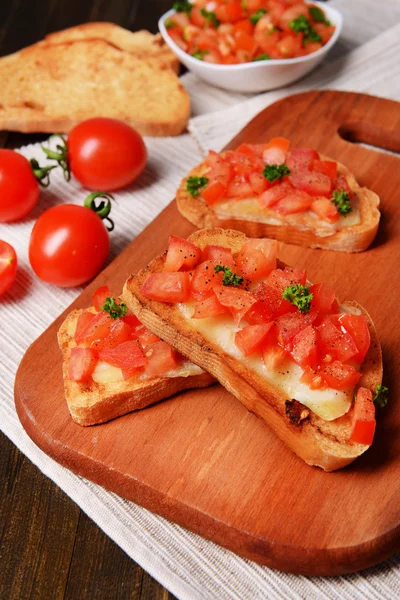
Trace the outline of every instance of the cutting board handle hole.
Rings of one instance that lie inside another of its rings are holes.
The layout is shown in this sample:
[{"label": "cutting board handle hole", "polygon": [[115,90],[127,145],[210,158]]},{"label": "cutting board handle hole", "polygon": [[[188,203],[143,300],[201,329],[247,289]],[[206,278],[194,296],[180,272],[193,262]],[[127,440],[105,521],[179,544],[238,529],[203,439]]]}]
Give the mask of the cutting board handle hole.
[{"label": "cutting board handle hole", "polygon": [[387,151],[398,154],[400,153],[400,137],[397,131],[391,131],[373,123],[361,121],[345,122],[339,127],[338,132],[339,136],[346,141],[358,144],[365,144],[375,151]]}]

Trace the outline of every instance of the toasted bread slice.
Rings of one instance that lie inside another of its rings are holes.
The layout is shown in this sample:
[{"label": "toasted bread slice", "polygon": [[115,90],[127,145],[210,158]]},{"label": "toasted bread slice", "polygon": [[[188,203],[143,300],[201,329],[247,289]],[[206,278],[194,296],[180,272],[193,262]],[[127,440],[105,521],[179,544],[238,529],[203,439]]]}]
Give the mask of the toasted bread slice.
[{"label": "toasted bread slice", "polygon": [[[139,290],[149,274],[163,270],[166,254],[153,259],[149,266],[127,280],[122,296],[125,303],[149,329],[172,345],[191,360],[213,375],[222,385],[242,402],[246,408],[264,420],[289,447],[308,464],[321,467],[328,472],[344,467],[364,452],[369,447],[349,441],[351,426],[351,410],[343,416],[332,421],[326,421],[312,412],[307,419],[294,424],[286,413],[286,397],[275,387],[255,372],[248,369],[241,362],[227,354],[218,345],[207,340],[185,317],[177,305],[163,303],[147,299]],[[382,379],[382,358],[380,345],[372,320],[364,309],[355,302],[346,302],[341,305],[350,310],[364,314],[367,318],[371,339],[370,348],[362,366],[362,375],[358,385],[374,390]],[[247,238],[243,233],[231,230],[213,229],[197,231],[188,239],[202,249],[207,245],[217,245],[231,248],[234,254],[240,250]]]},{"label": "toasted bread slice", "polygon": [[[333,228],[330,232],[326,227],[318,228],[312,228],[291,224],[289,219],[279,215],[270,209],[268,215],[270,222],[262,222],[250,214],[233,217],[218,217],[214,208],[208,204],[200,196],[192,196],[186,189],[187,179],[191,176],[205,176],[208,170],[207,164],[203,161],[190,172],[187,177],[183,179],[177,191],[176,200],[178,208],[182,215],[199,228],[210,228],[214,227],[231,228],[241,231],[250,237],[267,237],[302,246],[313,248],[319,248],[347,252],[359,252],[365,250],[371,244],[375,237],[378,229],[380,217],[379,207],[380,199],[374,192],[364,187],[360,187],[355,178],[343,164],[337,161],[338,175],[343,175],[354,193],[360,214],[360,223],[350,226],[344,226],[336,231]],[[334,160],[327,157],[321,156],[321,160]]]},{"label": "toasted bread slice", "polygon": [[158,377],[143,379],[133,377],[123,381],[97,382],[91,379],[86,383],[75,382],[68,378],[69,357],[72,348],[76,346],[74,335],[78,317],[84,311],[76,310],[71,312],[61,326],[58,333],[58,341],[63,357],[63,370],[65,395],[70,413],[74,421],[83,426],[87,426],[102,423],[136,410],[141,409],[154,403],[188,389],[206,387],[216,382],[209,374],[196,368],[189,370],[196,374],[172,377]]},{"label": "toasted bread slice", "polygon": [[143,30],[132,32],[113,23],[107,22],[89,22],[47,35],[41,44],[57,44],[76,40],[89,39],[102,39],[112,44],[119,49],[127,51],[137,58],[151,61],[155,61],[160,64],[164,64],[168,66],[178,73],[179,69],[179,60],[169,48],[164,41],[161,34],[152,35],[149,31]]},{"label": "toasted bread slice", "polygon": [[58,44],[37,44],[0,60],[0,129],[16,130],[23,132],[67,132],[80,121],[95,116],[113,117],[125,121],[144,135],[161,136],[177,135],[185,129],[190,112],[190,98],[176,74],[167,66],[139,59],[103,40],[77,40]]}]

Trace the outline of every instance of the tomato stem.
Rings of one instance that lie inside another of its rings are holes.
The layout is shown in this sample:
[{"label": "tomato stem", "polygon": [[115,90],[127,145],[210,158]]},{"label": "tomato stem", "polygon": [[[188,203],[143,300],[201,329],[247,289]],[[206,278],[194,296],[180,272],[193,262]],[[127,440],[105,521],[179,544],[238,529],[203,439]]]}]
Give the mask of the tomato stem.
[{"label": "tomato stem", "polygon": [[[107,221],[108,225],[105,226],[110,233],[114,228],[114,223],[109,216],[111,209],[111,200],[114,200],[113,196],[105,192],[93,192],[86,198],[84,202],[84,206],[92,210],[103,220]],[[97,206],[95,200],[98,198],[104,198]]]},{"label": "tomato stem", "polygon": [[56,160],[63,170],[64,178],[66,181],[70,181],[71,175],[69,164],[68,151],[67,143],[63,136],[58,134],[54,134],[48,138],[48,142],[51,142],[52,139],[59,138],[61,141],[61,143],[56,144],[56,150],[53,150],[42,145],[41,147],[45,154],[48,159],[52,160]]},{"label": "tomato stem", "polygon": [[31,159],[30,164],[34,175],[39,184],[47,188],[50,182],[50,178],[49,174],[52,169],[56,168],[57,165],[41,167],[36,159]]}]

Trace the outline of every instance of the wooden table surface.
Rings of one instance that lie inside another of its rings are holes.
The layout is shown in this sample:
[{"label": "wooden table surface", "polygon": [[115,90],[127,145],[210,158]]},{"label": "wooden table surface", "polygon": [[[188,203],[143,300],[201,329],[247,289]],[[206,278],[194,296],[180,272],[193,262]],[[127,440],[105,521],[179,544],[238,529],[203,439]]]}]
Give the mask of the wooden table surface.
[{"label": "wooden table surface", "polygon": [[[175,598],[134,562],[89,519],[69,497],[47,478],[0,432],[0,599],[5,600],[102,599],[169,600]],[[156,32],[158,18],[171,7],[172,0],[0,0],[0,56],[9,54],[41,39],[48,33],[89,21],[100,20],[112,21],[131,30],[144,29]],[[43,139],[37,136],[0,132],[0,146],[16,147]]]}]

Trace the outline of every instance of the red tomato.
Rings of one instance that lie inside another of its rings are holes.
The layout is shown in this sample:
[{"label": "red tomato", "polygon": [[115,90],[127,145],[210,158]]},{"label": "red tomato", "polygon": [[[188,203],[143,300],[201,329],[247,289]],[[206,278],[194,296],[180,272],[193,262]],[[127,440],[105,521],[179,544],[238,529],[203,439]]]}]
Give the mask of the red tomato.
[{"label": "red tomato", "polygon": [[276,241],[265,239],[248,239],[245,243],[236,258],[236,262],[240,272],[243,277],[252,281],[266,277],[272,270],[276,268],[276,260],[278,249],[278,245]]},{"label": "red tomato", "polygon": [[303,374],[300,379],[300,382],[303,383],[313,390],[318,389],[323,389],[326,385],[319,371],[312,368],[308,366],[305,366]]},{"label": "red tomato", "polygon": [[337,163],[334,161],[328,161],[314,160],[312,166],[312,171],[322,173],[326,175],[332,179],[335,179],[337,175]]},{"label": "red tomato", "polygon": [[138,338],[142,346],[145,347],[152,344],[157,342],[160,341],[160,338],[154,334],[144,326],[143,325],[137,329],[136,332],[138,334]]},{"label": "red tomato", "polygon": [[81,184],[89,189],[109,191],[123,188],[135,180],[144,169],[147,159],[147,151],[141,135],[127,124],[115,119],[100,117],[96,117],[84,121],[73,127],[68,136],[68,159],[72,173]]},{"label": "red tomato", "polygon": [[254,54],[257,48],[257,43],[254,39],[250,34],[243,31],[237,33],[235,41],[235,46],[236,50],[243,50],[247,52],[251,55],[255,55]]},{"label": "red tomato", "polygon": [[78,318],[76,327],[74,335],[74,339],[78,344],[83,338],[83,332],[90,323],[91,323],[95,316],[92,312],[88,311],[83,311]]},{"label": "red tomato", "polygon": [[255,172],[251,172],[248,176],[249,183],[252,189],[255,194],[260,195],[269,187],[269,183],[267,179],[261,173]]},{"label": "red tomato", "polygon": [[[190,22],[190,20],[188,16],[185,12],[179,12],[181,13],[176,13],[171,16],[171,20],[181,28],[185,28]],[[173,28],[172,28],[168,30],[169,34],[173,33]]]},{"label": "red tomato", "polygon": [[111,365],[124,370],[138,369],[142,367],[147,363],[140,343],[136,340],[130,340],[117,345],[113,348],[105,348],[99,351],[99,359]]},{"label": "red tomato", "polygon": [[71,351],[68,367],[68,378],[77,382],[87,381],[91,376],[97,363],[97,352],[87,348],[73,347]]},{"label": "red tomato", "polygon": [[130,326],[125,323],[120,319],[113,321],[110,327],[108,335],[99,339],[95,339],[91,342],[90,347],[95,349],[99,351],[100,350],[106,348],[113,348],[124,342],[128,341],[131,337],[132,330]]},{"label": "red tomato", "polygon": [[28,160],[20,154],[12,150],[6,149],[0,149],[0,222],[9,222],[17,220],[28,214],[38,201],[39,195],[39,186]]},{"label": "red tomato", "polygon": [[339,328],[335,326],[328,317],[322,324],[317,327],[318,335],[319,333],[318,346],[322,357],[329,357],[344,362],[354,357],[359,353],[357,347],[351,336],[347,333],[342,332]]},{"label": "red tomato", "polygon": [[344,191],[348,193],[350,198],[351,199],[354,195],[354,194],[348,183],[346,178],[344,176],[340,175],[341,176],[338,176],[334,182],[334,189],[338,191]]},{"label": "red tomato", "polygon": [[254,27],[252,23],[247,19],[243,19],[237,22],[236,22],[234,26],[233,31],[239,33],[244,33],[248,35],[249,37],[253,33]]},{"label": "red tomato", "polygon": [[264,150],[263,155],[263,161],[267,164],[271,165],[276,164],[283,164],[286,159],[286,152],[280,147],[271,146]]},{"label": "red tomato", "polygon": [[246,357],[260,350],[273,324],[272,322],[267,324],[251,325],[245,327],[235,334],[235,345],[241,350]]},{"label": "red tomato", "polygon": [[310,209],[322,219],[332,223],[336,221],[340,218],[340,214],[334,204],[328,198],[324,197],[317,197],[312,201]]},{"label": "red tomato", "polygon": [[276,324],[278,340],[283,347],[288,350],[292,350],[294,337],[314,322],[317,316],[317,313],[311,311],[303,315],[298,312],[292,312],[278,317],[275,322]]},{"label": "red tomato", "polygon": [[294,336],[292,343],[292,351],[291,353],[294,360],[303,367],[308,366],[312,368],[317,368],[319,361],[319,357],[317,347],[317,341],[316,330],[311,324]]},{"label": "red tomato", "polygon": [[322,45],[321,43],[317,42],[309,42],[302,48],[301,55],[308,55],[313,53],[321,49]]},{"label": "red tomato", "polygon": [[281,294],[287,286],[292,286],[298,284],[305,285],[306,281],[306,270],[295,269],[286,266],[284,270],[278,269],[273,270],[268,278],[268,283],[273,286],[277,288]]},{"label": "red tomato", "polygon": [[302,171],[311,169],[314,160],[319,160],[319,155],[317,151],[309,148],[293,148],[290,152],[285,163],[292,172],[300,170]]},{"label": "red tomato", "polygon": [[152,377],[162,376],[167,372],[175,369],[177,365],[175,354],[173,350],[169,344],[163,341],[159,341],[151,345],[145,349],[145,354],[147,361],[145,368],[146,374]]},{"label": "red tomato", "polygon": [[190,292],[192,297],[196,299],[203,299],[211,294],[214,285],[222,283],[223,276],[222,272],[215,273],[214,269],[215,265],[211,260],[203,261],[195,270],[191,282],[191,287]]},{"label": "red tomato", "polygon": [[242,19],[244,15],[243,9],[239,0],[229,0],[227,3],[219,5],[215,8],[215,12],[218,19],[223,23],[233,23]]},{"label": "red tomato", "polygon": [[113,322],[109,314],[103,312],[93,315],[89,318],[88,313],[83,313],[78,319],[77,329],[75,333],[75,340],[77,344],[82,344],[89,345],[94,342],[108,336]]},{"label": "red tomato", "polygon": [[236,269],[236,264],[231,249],[215,245],[207,245],[203,251],[203,261],[213,261],[214,266],[219,265],[226,266],[234,270]]},{"label": "red tomato", "polygon": [[314,28],[321,37],[322,39],[322,44],[326,44],[330,39],[335,31],[335,27],[333,26],[328,26],[322,23],[314,23],[313,26]]},{"label": "red tomato", "polygon": [[230,311],[234,319],[237,325],[252,305],[257,301],[256,297],[250,293],[240,289],[221,285],[213,286],[213,291],[217,297],[218,301]]},{"label": "red tomato", "polygon": [[288,152],[290,146],[290,142],[287,138],[279,137],[275,137],[277,138],[272,138],[266,145],[265,149],[272,148],[272,147],[281,149],[285,154]]},{"label": "red tomato", "polygon": [[236,150],[237,153],[243,154],[251,158],[253,158],[258,155],[255,149],[255,145],[253,145],[242,143]]},{"label": "red tomato", "polygon": [[4,294],[4,293],[10,289],[16,278],[17,268],[18,263],[16,254],[14,249],[11,245],[4,241],[0,239],[0,295]]},{"label": "red tomato", "polygon": [[276,371],[287,359],[287,355],[285,351],[281,348],[277,346],[269,346],[267,342],[263,349],[263,361],[267,369],[272,371]]},{"label": "red tomato", "polygon": [[341,390],[354,387],[357,383],[361,375],[351,365],[343,364],[339,361],[334,361],[334,362],[324,367],[321,373],[328,386],[337,390]]},{"label": "red tomato", "polygon": [[339,318],[340,324],[351,337],[354,341],[358,351],[358,354],[352,358],[359,364],[362,363],[366,355],[370,345],[370,335],[367,321],[364,315],[343,314]]},{"label": "red tomato", "polygon": [[93,305],[97,312],[99,312],[104,304],[107,298],[111,297],[112,295],[108,286],[107,285],[99,287],[92,296],[92,301]]},{"label": "red tomato", "polygon": [[321,196],[330,197],[332,190],[332,182],[330,178],[322,173],[318,173],[311,171],[298,171],[289,176],[289,179],[292,185],[296,188],[303,191],[312,196]]},{"label": "red tomato", "polygon": [[269,208],[275,205],[283,198],[287,195],[293,193],[294,190],[292,186],[289,182],[285,181],[284,182],[273,186],[266,190],[258,199],[259,204],[263,208]]},{"label": "red tomato", "polygon": [[308,6],[304,3],[298,3],[284,11],[280,19],[280,25],[282,29],[286,30],[291,31],[291,29],[288,24],[293,20],[302,15],[308,17]]},{"label": "red tomato", "polygon": [[132,328],[136,328],[140,323],[139,319],[133,314],[128,311],[124,318],[122,316],[121,320]]},{"label": "red tomato", "polygon": [[247,182],[237,178],[235,178],[229,185],[226,191],[226,197],[234,199],[239,198],[251,198],[254,194],[251,185]]},{"label": "red tomato", "polygon": [[[201,10],[200,7],[196,6],[192,6],[190,13],[190,21],[196,26],[200,28],[201,28],[205,27],[208,23],[207,19],[201,14]],[[175,20],[174,18],[173,16],[173,20]]]},{"label": "red tomato", "polygon": [[196,245],[185,239],[171,235],[169,240],[166,260],[164,266],[164,270],[170,272],[175,272],[181,269],[193,269],[201,261],[202,251]]},{"label": "red tomato", "polygon": [[227,188],[221,182],[215,181],[208,184],[206,188],[200,194],[203,199],[211,206],[215,204],[219,199],[225,195]]},{"label": "red tomato", "polygon": [[365,388],[360,387],[357,392],[352,419],[352,426],[350,438],[354,442],[370,446],[373,440],[376,426],[375,413],[375,408],[372,397],[371,391]]},{"label": "red tomato", "polygon": [[282,299],[282,292],[274,286],[266,282],[261,282],[253,292],[254,296],[257,298],[257,302],[252,306],[246,314],[246,321],[252,324],[256,324],[265,323],[275,319],[280,315],[295,311],[296,309],[292,304],[287,301]]},{"label": "red tomato", "polygon": [[296,36],[289,34],[283,37],[276,45],[283,58],[292,58],[298,55],[302,47],[302,36]]},{"label": "red tomato", "polygon": [[64,204],[49,208],[39,217],[34,226],[31,234],[29,246],[29,259],[32,267],[38,277],[44,281],[63,287],[73,287],[84,284],[95,276],[100,271],[107,258],[110,244],[108,233],[101,219],[95,211],[83,206]]},{"label": "red tomato", "polygon": [[318,283],[311,286],[308,290],[314,295],[310,306],[321,312],[326,313],[330,311],[332,307],[333,303],[335,299],[335,291],[328,285],[324,283]]},{"label": "red tomato", "polygon": [[188,272],[180,272],[176,273],[170,272],[158,272],[150,274],[141,287],[140,292],[148,298],[162,302],[174,303],[185,302],[188,298],[190,281]]},{"label": "red tomato", "polygon": [[277,203],[274,207],[275,211],[283,215],[293,214],[301,212],[308,210],[312,202],[312,197],[307,193],[303,191],[294,189],[291,193],[289,193],[282,198]]},{"label": "red tomato", "polygon": [[[168,34],[171,39],[184,51],[188,51],[188,44],[183,40],[182,36],[182,32],[177,29],[171,28],[169,29],[168,30]],[[175,22],[177,14],[173,20],[174,20]]]},{"label": "red tomato", "polygon": [[221,305],[214,294],[204,299],[199,301],[194,304],[194,312],[192,318],[205,318],[218,316],[227,312],[227,308]]}]

